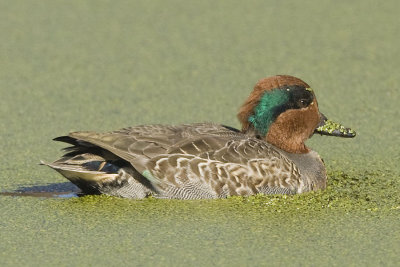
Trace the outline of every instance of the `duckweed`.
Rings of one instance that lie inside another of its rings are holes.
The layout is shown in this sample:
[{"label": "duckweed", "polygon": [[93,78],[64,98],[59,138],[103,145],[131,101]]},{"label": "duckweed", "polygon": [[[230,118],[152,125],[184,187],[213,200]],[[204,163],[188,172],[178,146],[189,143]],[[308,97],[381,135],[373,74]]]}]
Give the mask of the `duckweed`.
[{"label": "duckweed", "polygon": [[325,124],[317,128],[318,131],[332,133],[336,130],[343,134],[347,134],[348,133],[353,134],[355,133],[353,130],[346,128],[340,124],[328,119],[328,120],[325,121]]},{"label": "duckweed", "polygon": [[378,5],[365,4],[363,0],[347,1],[174,1],[61,1],[21,1],[2,1],[0,12],[2,20],[0,59],[0,145],[0,191],[13,191],[22,187],[31,190],[57,185],[60,191],[73,189],[64,185],[67,181],[54,171],[37,165],[40,159],[49,160],[57,158],[63,145],[50,141],[54,137],[78,130],[106,131],[133,125],[152,123],[171,124],[208,121],[239,127],[235,117],[238,107],[249,93],[255,80],[278,73],[296,75],[317,87],[318,105],[324,114],[352,123],[363,138],[346,139],[315,135],[306,143],[320,154],[328,167],[328,188],[322,191],[290,196],[271,196],[233,197],[228,199],[191,201],[148,199],[138,201],[105,196],[91,196],[68,198],[15,197],[0,195],[0,266],[246,266],[250,265],[289,266],[307,265],[324,266],[397,266],[400,261],[400,204],[399,197],[400,187],[398,98],[398,70],[400,38],[396,34],[398,26],[398,3],[394,0],[383,1]]}]

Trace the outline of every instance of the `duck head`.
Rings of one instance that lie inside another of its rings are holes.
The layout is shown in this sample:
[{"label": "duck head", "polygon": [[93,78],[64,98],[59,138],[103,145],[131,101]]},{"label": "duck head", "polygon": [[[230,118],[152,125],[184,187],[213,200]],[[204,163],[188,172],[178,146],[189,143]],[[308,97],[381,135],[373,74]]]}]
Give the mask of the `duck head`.
[{"label": "duck head", "polygon": [[260,80],[255,86],[253,91],[239,110],[238,117],[242,125],[242,131],[245,133],[252,132],[279,148],[290,153],[306,153],[310,151],[303,143],[315,133],[326,135],[344,137],[355,137],[355,132],[348,128],[327,119],[323,114],[319,112],[317,100],[313,91],[308,84],[298,78],[287,75],[278,75]]}]

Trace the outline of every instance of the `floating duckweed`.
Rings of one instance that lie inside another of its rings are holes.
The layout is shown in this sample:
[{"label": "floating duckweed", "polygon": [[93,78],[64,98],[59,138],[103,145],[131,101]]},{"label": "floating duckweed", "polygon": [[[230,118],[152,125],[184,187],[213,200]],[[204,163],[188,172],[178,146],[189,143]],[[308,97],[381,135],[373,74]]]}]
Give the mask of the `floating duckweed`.
[{"label": "floating duckweed", "polygon": [[351,129],[348,129],[348,133],[355,134],[355,131]]},{"label": "floating duckweed", "polygon": [[336,130],[337,130],[341,133],[353,133],[355,132],[349,129],[346,129],[345,127],[340,124],[335,122],[328,119],[328,120],[325,121],[325,124],[317,128],[318,131],[321,131],[331,133]]}]

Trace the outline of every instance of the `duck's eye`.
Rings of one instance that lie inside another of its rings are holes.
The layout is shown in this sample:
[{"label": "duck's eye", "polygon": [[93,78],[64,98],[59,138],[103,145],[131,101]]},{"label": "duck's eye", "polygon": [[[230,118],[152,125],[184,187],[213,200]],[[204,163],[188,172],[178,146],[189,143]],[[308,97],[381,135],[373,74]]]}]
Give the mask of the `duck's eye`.
[{"label": "duck's eye", "polygon": [[303,108],[307,106],[308,105],[308,101],[305,99],[300,99],[298,102],[298,106],[301,108]]}]

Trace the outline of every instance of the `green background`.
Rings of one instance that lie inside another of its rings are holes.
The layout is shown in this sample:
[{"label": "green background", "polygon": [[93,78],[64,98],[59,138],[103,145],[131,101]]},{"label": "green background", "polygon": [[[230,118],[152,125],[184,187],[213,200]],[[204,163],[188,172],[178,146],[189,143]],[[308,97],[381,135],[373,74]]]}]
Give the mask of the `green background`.
[{"label": "green background", "polygon": [[400,11],[400,2],[394,1],[246,1],[3,1],[0,6],[0,192],[12,192],[22,188],[32,191],[37,186],[58,185],[61,191],[69,186],[64,178],[48,168],[38,165],[39,160],[52,160],[57,158],[63,145],[50,141],[54,137],[78,130],[107,131],[138,124],[155,123],[171,124],[210,121],[239,127],[235,114],[258,79],[277,74],[290,74],[301,78],[311,85],[318,98],[320,109],[326,116],[356,130],[358,135],[352,139],[315,136],[307,143],[325,159],[329,175],[329,185],[326,191],[294,196],[272,196],[200,201],[133,200],[96,196],[77,198],[46,198],[0,195],[0,265],[158,265],[162,266],[213,265],[378,265],[395,266],[400,260],[400,166],[399,74],[400,46],[398,15]]}]

